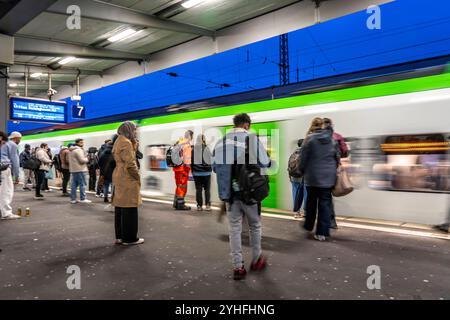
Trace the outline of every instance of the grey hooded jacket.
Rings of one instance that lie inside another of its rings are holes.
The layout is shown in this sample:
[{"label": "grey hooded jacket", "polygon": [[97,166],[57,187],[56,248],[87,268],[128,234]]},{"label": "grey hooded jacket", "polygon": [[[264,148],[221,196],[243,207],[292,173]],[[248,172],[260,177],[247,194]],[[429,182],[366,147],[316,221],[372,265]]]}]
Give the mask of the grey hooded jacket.
[{"label": "grey hooded jacket", "polygon": [[303,173],[304,171],[304,179],[306,186],[325,188],[332,188],[336,182],[336,176],[338,164],[340,163],[340,156],[339,147],[332,137],[333,131],[325,128],[324,130],[318,130],[307,137],[302,147],[300,159],[300,168]]}]

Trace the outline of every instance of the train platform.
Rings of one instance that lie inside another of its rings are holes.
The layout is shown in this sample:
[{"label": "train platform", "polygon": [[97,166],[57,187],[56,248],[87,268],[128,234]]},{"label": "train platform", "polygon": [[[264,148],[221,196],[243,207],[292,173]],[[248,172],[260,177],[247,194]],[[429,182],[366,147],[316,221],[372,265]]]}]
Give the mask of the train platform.
[{"label": "train platform", "polygon": [[[308,239],[307,233],[300,228],[299,221],[267,213],[263,217],[263,249],[269,260],[268,268],[261,273],[249,273],[245,281],[232,281],[226,218],[219,222],[218,212],[177,212],[162,200],[148,198],[140,212],[139,235],[146,239],[143,245],[128,247],[114,246],[114,214],[106,209],[102,200],[89,195],[93,203],[73,205],[57,191],[46,193],[44,201],[33,200],[33,193],[20,190],[15,193],[14,208],[30,208],[30,215],[18,220],[0,220],[0,299],[187,299],[191,300],[218,299],[302,299],[415,299],[450,299],[450,244],[446,234],[436,234],[417,228],[402,228],[398,226],[384,226],[388,229],[358,221],[338,220],[340,228],[332,233],[331,241],[319,242]],[[81,271],[81,289],[69,290],[67,284],[68,276],[67,267],[77,265]],[[380,289],[368,287],[368,266],[378,266],[380,271]],[[244,235],[244,254],[248,266],[250,256],[248,237]]]}]

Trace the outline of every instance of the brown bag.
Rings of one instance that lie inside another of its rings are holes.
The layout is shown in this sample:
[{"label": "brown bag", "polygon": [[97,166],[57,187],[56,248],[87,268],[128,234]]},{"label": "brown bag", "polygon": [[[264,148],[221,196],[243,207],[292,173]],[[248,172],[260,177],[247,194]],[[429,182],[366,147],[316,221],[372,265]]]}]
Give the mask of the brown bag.
[{"label": "brown bag", "polygon": [[342,166],[341,164],[337,169],[337,176],[336,183],[332,191],[332,195],[335,197],[339,197],[344,196],[352,192],[354,189],[346,171]]}]

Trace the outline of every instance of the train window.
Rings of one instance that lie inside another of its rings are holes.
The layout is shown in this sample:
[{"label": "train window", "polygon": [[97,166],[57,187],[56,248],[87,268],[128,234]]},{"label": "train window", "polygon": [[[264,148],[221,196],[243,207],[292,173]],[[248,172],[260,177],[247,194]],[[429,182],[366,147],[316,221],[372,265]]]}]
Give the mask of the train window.
[{"label": "train window", "polygon": [[450,193],[450,160],[448,154],[450,150],[450,143],[444,134],[429,134],[427,135],[413,135],[391,136],[385,137],[380,144],[380,152],[383,156],[378,159],[373,165],[372,170],[372,178],[369,184],[372,187],[380,189],[396,191],[432,192],[445,193]]},{"label": "train window", "polygon": [[169,170],[169,167],[167,166],[166,157],[167,150],[170,148],[170,145],[149,145],[146,149],[146,155],[148,158],[148,170],[153,171],[164,171]]}]

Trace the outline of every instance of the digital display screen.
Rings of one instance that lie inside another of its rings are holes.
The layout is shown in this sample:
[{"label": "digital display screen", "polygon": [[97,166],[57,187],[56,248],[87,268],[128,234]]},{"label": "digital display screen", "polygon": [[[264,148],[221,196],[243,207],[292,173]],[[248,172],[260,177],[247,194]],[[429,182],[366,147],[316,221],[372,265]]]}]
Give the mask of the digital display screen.
[{"label": "digital display screen", "polygon": [[9,116],[10,120],[31,122],[54,123],[62,124],[67,123],[67,103],[59,101],[55,102],[34,99],[15,97],[11,97],[9,103],[10,109]]}]

